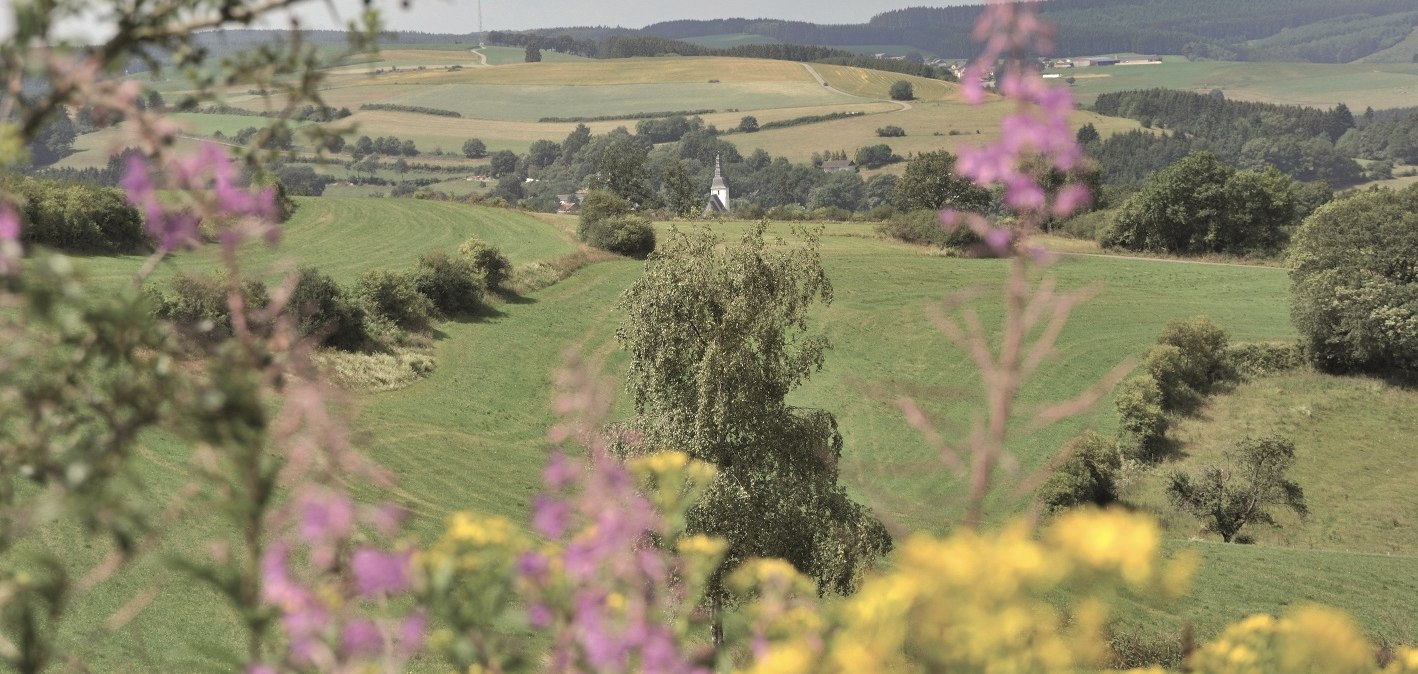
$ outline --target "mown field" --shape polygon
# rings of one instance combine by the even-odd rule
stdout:
[[[866,116],[729,137],[746,154],[757,148],[801,162],[826,149],[848,151],[880,142],[875,129],[892,124],[906,129],[907,136],[886,141],[902,156],[991,140],[1006,107],[996,104],[977,108],[963,103],[954,84],[892,73],[829,65],[810,66],[831,86],[823,87],[802,64],[782,61],[713,57],[669,57],[602,60],[583,59],[544,52],[544,63],[521,64],[522,50],[503,47],[485,48],[491,66],[481,67],[472,51],[397,49],[362,56],[333,71],[321,94],[328,106],[350,108],[356,115],[335,124],[356,129],[359,135],[391,135],[414,140],[422,150],[457,150],[469,137],[482,139],[490,151],[509,150],[523,153],[532,142],[543,139],[561,141],[576,123],[540,123],[543,118],[595,117],[708,109],[717,111],[700,116],[722,130],[736,127],[743,116],[753,115],[762,123],[837,112],[865,112]],[[229,135],[261,119],[220,116],[185,115],[194,135],[208,135],[219,130]],[[241,90],[230,92],[227,103],[254,110],[275,110],[284,104],[280,96],[262,97]],[[457,111],[461,118],[386,111],[359,111],[366,103],[392,103]],[[1093,123],[1104,135],[1138,127],[1136,122],[1079,112],[1075,124]],[[892,83],[904,79],[912,82],[917,99],[907,106],[887,100]],[[597,135],[621,126],[635,127],[633,118],[587,123]],[[73,157],[64,165],[82,165],[83,157]]]
[[[1278,611],[1291,602],[1320,601],[1352,611],[1370,633],[1392,640],[1418,641],[1418,628],[1408,617],[1418,590],[1417,502],[1405,484],[1418,395],[1375,382],[1298,373],[1242,386],[1178,428],[1187,448],[1183,466],[1208,459],[1234,434],[1275,428],[1292,434],[1301,448],[1295,477],[1306,487],[1314,517],[1262,535],[1254,547],[1191,541],[1196,525],[1163,512],[1170,549],[1195,549],[1205,561],[1192,594],[1172,606],[1128,599],[1122,618],[1129,627],[1174,634],[1183,622],[1193,622],[1202,638],[1251,611]],[[625,363],[614,341],[617,296],[640,274],[641,263],[625,260],[592,264],[554,286],[503,303],[480,321],[442,323],[435,332],[436,371],[405,389],[382,393],[351,392],[338,407],[352,416],[355,443],[399,476],[393,496],[415,511],[414,534],[427,541],[450,511],[467,510],[524,520],[543,465],[552,371],[570,347],[603,362],[607,376],[617,377]],[[938,417],[947,436],[961,437],[978,413],[978,382],[966,359],[931,326],[925,309],[959,290],[981,289],[978,307],[992,327],[1002,262],[954,258],[876,238],[866,224],[828,224],[823,241],[824,263],[837,293],[833,305],[815,311],[811,325],[833,341],[824,367],[790,401],[834,412],[845,438],[842,479],[857,497],[874,506],[893,527],[947,531],[960,512],[962,488],[905,422],[893,401],[910,394]],[[1238,340],[1291,339],[1285,300],[1286,273],[1275,268],[1081,256],[1063,258],[1051,271],[1066,288],[1096,287],[1097,296],[1079,309],[1061,337],[1059,356],[1021,391],[1026,409],[1061,399],[1087,386],[1121,360],[1141,356],[1166,320],[1208,313]],[[501,246],[517,265],[572,252],[574,219],[406,199],[303,199],[279,249],[254,246],[243,257],[251,271],[313,263],[347,284],[368,267],[406,267],[425,250],[451,250],[472,233]],[[232,623],[214,596],[151,560],[92,594],[78,610],[67,646],[116,671],[192,671],[212,662],[212,655],[188,648],[200,638],[220,643]],[[1116,422],[1109,404],[1079,419],[1034,433],[1021,429],[1010,446],[1025,467],[1035,467],[1085,427],[1111,433]],[[178,490],[190,449],[163,437],[151,437],[143,450],[141,478],[162,494]],[[153,605],[116,636],[90,631],[133,593],[156,582],[163,590]],[[80,259],[95,291],[121,283],[142,261],[135,257]],[[80,563],[102,555],[72,530],[57,526],[45,542]],[[168,551],[199,554],[201,541],[220,532],[198,519],[173,534]],[[161,273],[213,267],[209,251],[175,256]],[[1141,508],[1160,508],[1149,476],[1140,476],[1126,492]],[[1025,505],[1017,499],[992,503],[997,520]],[[729,221],[714,227],[732,238],[749,224]],[[791,239],[790,226],[774,224],[772,232]],[[415,671],[433,671],[433,663],[416,663]],[[622,396],[616,414],[629,413]]]
[[[1160,87],[1205,93],[1218,88],[1230,99],[1330,108],[1342,101],[1356,112],[1370,106],[1376,109],[1411,106],[1418,97],[1418,63],[1368,63],[1334,64],[1206,61],[1190,62],[1181,57],[1168,56],[1159,64],[1072,68],[1047,71],[1076,78],[1072,89],[1079,100],[1090,104],[1099,93]]]

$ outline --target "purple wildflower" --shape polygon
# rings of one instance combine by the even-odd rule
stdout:
[[[410,553],[392,553],[366,547],[356,551],[352,557],[351,566],[359,595],[365,597],[375,597],[403,591],[408,587],[411,558]]]
[[[537,531],[551,538],[558,538],[562,536],[569,522],[571,514],[571,507],[561,500],[539,495],[534,498],[532,510],[532,524]]]
[[[345,624],[341,640],[346,654],[353,656],[377,655],[381,650],[383,645],[383,638],[376,624],[372,621],[365,619],[354,619]]]

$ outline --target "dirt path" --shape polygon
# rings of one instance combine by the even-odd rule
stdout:
[[[473,54],[477,55],[480,61],[480,66],[488,66],[487,58],[481,47],[470,50]]]
[[[901,106],[898,112],[908,110],[913,107],[910,103],[902,101],[878,99],[862,96],[843,91],[832,86],[809,64],[804,62],[799,62],[815,80],[830,91],[850,97],[859,98],[876,102],[890,102]]]
[[[1184,264],[1235,267],[1254,269],[1271,269],[1279,271],[1288,271],[1288,268],[1257,264],[1249,264],[1180,259],[1094,253],[1060,252],[1054,252],[1055,255],[1064,256],[1089,257],[1152,262],[1166,262]]]

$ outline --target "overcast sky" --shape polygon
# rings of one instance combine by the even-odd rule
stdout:
[[[482,0],[483,27],[487,30],[508,30],[583,25],[602,25],[638,28],[655,22],[677,19],[704,19],[737,17],[790,19],[821,23],[860,23],[881,12],[910,6],[979,4],[981,0],[866,0],[856,1],[830,0],[609,0],[598,2],[582,0]],[[375,0],[376,5],[383,8],[386,24],[393,29],[445,33],[469,33],[478,30],[478,0],[413,0],[409,9],[402,9],[400,0]],[[343,21],[358,15],[361,0],[311,0],[300,12],[303,24],[312,28],[335,28],[343,25]],[[12,0],[0,0],[0,35],[8,34],[13,20]],[[101,20],[84,21],[82,33],[104,34]],[[111,0],[94,0],[94,6],[111,6]]]

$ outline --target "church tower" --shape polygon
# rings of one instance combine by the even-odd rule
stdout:
[[[729,211],[730,207],[729,191],[722,175],[719,155],[716,156],[715,170],[708,199],[701,217],[705,217],[715,213],[724,213]]]

